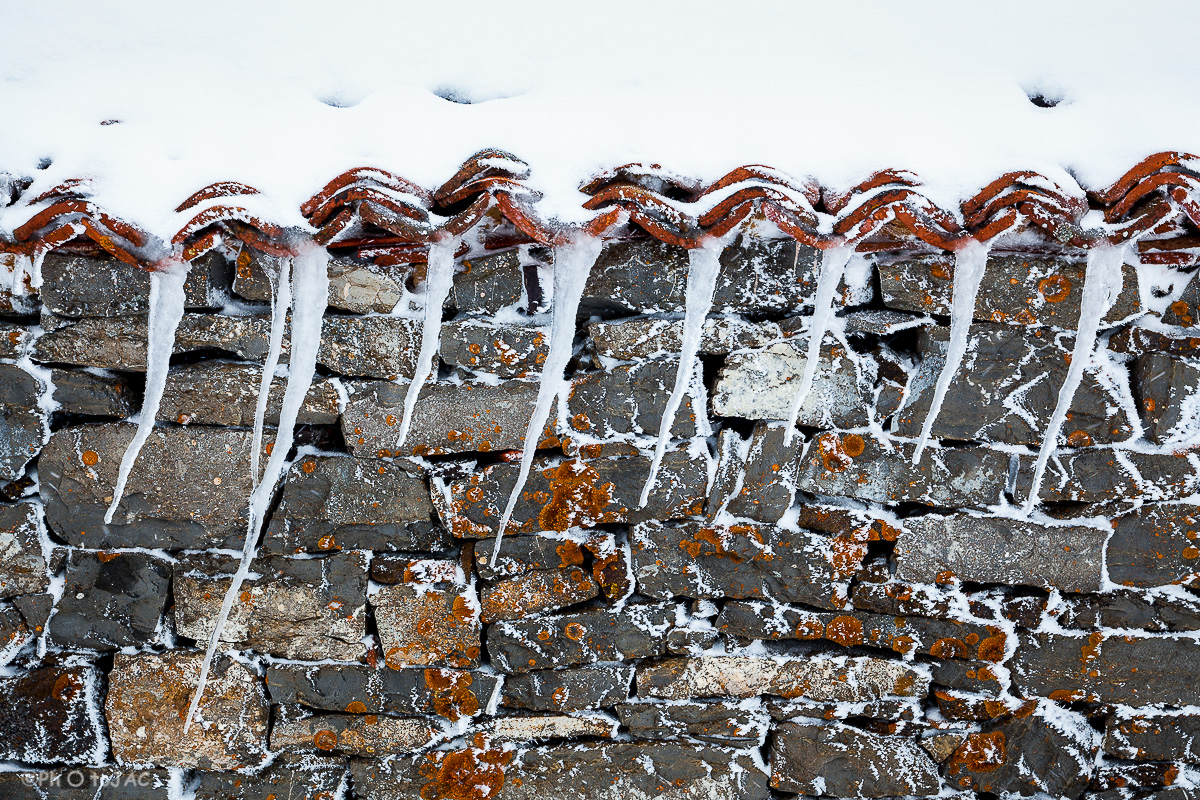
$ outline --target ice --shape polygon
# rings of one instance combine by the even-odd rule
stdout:
[[[843,245],[825,250],[822,255],[822,262],[814,302],[814,313],[809,332],[808,345],[804,369],[790,410],[783,445],[790,446],[799,412],[811,388],[819,360],[821,343],[833,315],[833,300],[847,263],[855,251],[852,245]]]
[[[1085,371],[1092,361],[1092,355],[1101,321],[1121,291],[1123,279],[1122,272],[1127,246],[1100,246],[1089,250],[1083,289],[1079,322],[1067,376],[1060,390],[1056,406],[1043,437],[1034,469],[1033,479],[1024,507],[1025,512],[1031,511],[1037,503],[1041,484],[1047,463],[1056,446],[1058,435]]]
[[[496,565],[503,535],[529,474],[538,441],[545,426],[555,399],[564,393],[566,386],[564,371],[573,349],[577,311],[590,271],[600,253],[603,244],[600,239],[580,236],[568,245],[559,247],[555,250],[553,299],[548,350],[541,375],[535,406],[525,433],[519,475],[497,527],[496,540],[491,556],[491,564]]]
[[[271,385],[278,364],[288,312],[291,306],[292,292],[290,271],[291,263],[290,259],[281,259],[279,274],[276,278],[275,294],[273,298],[272,313],[268,352],[263,367],[256,407],[251,452],[251,480],[253,486],[260,477],[259,464],[262,434]]]
[[[985,270],[990,243],[980,243],[972,240],[956,252],[951,313],[950,341],[945,362],[936,383],[932,400],[921,430],[911,463],[918,465],[950,384],[957,373],[967,349],[969,338],[969,329],[973,318],[976,296]]]
[[[177,327],[183,316],[185,303],[184,284],[190,269],[189,262],[170,262],[166,267],[151,273],[148,312],[146,378],[143,404],[140,412],[135,418],[138,427],[134,437],[123,455],[111,503],[104,517],[105,524],[111,523],[122,498],[131,471],[143,446],[153,430],[166,382]]]
[[[704,246],[689,251],[689,268],[685,297],[685,313],[678,367],[674,385],[664,410],[649,474],[640,497],[639,508],[645,507],[655,482],[678,408],[693,376],[698,367],[697,356],[706,319],[711,308],[720,264],[719,260],[728,239],[706,239]],[[704,408],[696,407],[697,415],[705,413]]]
[[[282,400],[276,436],[261,482],[256,485],[249,498],[247,532],[240,564],[226,593],[203,661],[197,687],[190,703],[185,723],[185,733],[191,724],[206,684],[208,672],[234,599],[250,570],[260,532],[278,480],[282,477],[293,441],[295,424],[305,397],[310,389],[315,371],[317,353],[320,343],[323,318],[328,296],[328,253],[322,248],[310,246],[295,257],[293,264],[292,288],[293,306],[288,380]]]
[[[458,237],[450,237],[438,241],[431,245],[428,256],[425,298],[421,345],[415,371],[406,393],[403,414],[396,445],[397,449],[405,442],[410,427],[412,413],[424,383],[431,372],[433,358],[439,346],[443,307],[452,287],[455,263],[454,255],[458,242]]]

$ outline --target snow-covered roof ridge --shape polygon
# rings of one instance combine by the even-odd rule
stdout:
[[[423,261],[430,244],[473,232],[488,236],[488,249],[519,243],[562,244],[582,235],[605,238],[641,233],[691,250],[724,236],[751,217],[772,223],[781,233],[820,250],[851,246],[864,250],[910,249],[915,245],[953,252],[1024,228],[1060,245],[1085,249],[1137,240],[1143,262],[1192,267],[1198,258],[1192,251],[1200,218],[1200,158],[1173,150],[1148,156],[1106,188],[1069,187],[1031,170],[1004,173],[956,207],[943,207],[926,195],[916,175],[899,169],[880,170],[840,193],[762,165],[742,166],[709,183],[673,173],[656,164],[627,164],[600,172],[581,185],[583,221],[565,222],[542,207],[540,194],[526,183],[532,172],[524,160],[492,148],[474,154],[440,187],[429,189],[379,167],[355,167],[336,176],[298,208],[306,230],[275,221],[269,192],[234,180],[217,181],[199,189],[174,209],[179,226],[167,242],[159,240],[133,221],[106,213],[87,178],[72,178],[40,192],[32,180],[9,180],[10,200],[0,219],[0,251],[22,253],[37,261],[48,252],[73,243],[88,242],[122,261],[152,270],[172,259],[191,260],[222,244],[236,244],[279,256],[292,252],[299,238],[312,238],[317,244],[399,262]]]

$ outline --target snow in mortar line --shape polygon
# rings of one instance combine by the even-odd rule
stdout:
[[[202,664],[199,679],[185,718],[185,733],[193,720],[205,687],[210,666],[234,600],[249,571],[262,525],[276,485],[283,474],[292,444],[297,417],[312,383],[328,294],[328,271],[329,253],[322,248],[311,246],[295,257],[292,266],[293,308],[288,380],[282,401],[275,440],[261,482],[256,485],[250,496],[246,538],[240,564],[226,593]]]
[[[411,417],[421,390],[432,369],[433,359],[438,349],[441,331],[443,306],[452,288],[455,265],[454,255],[460,237],[448,237],[432,244],[429,248],[421,344],[415,371],[406,393],[402,419],[396,443],[396,450],[404,444],[411,424]]]
[[[643,487],[638,508],[645,508],[657,477],[663,455],[670,438],[670,432],[678,409],[694,373],[700,367],[697,357],[707,316],[712,306],[720,264],[720,257],[733,232],[720,239],[707,239],[702,247],[689,250],[689,267],[685,295],[685,312],[677,372],[674,385],[663,412],[649,474]],[[694,402],[694,410],[698,418],[707,412],[700,402]]]
[[[147,336],[146,377],[143,405],[138,415],[129,421],[137,421],[137,430],[121,461],[112,501],[104,517],[104,524],[110,524],[121,501],[130,473],[143,446],[153,431],[165,386],[177,328],[184,314],[185,298],[184,284],[191,266],[190,262],[172,262],[170,267],[153,272],[150,277]]]
[[[795,425],[801,408],[811,388],[819,361],[821,344],[834,312],[833,305],[836,292],[847,263],[855,254],[853,245],[844,245],[823,251],[821,265],[814,302],[814,314],[810,330],[804,369],[790,408],[787,427],[784,436],[784,446],[789,448],[795,431]]]
[[[1057,403],[1045,432],[1035,465],[1033,478],[1024,507],[1025,511],[1031,511],[1037,503],[1046,466],[1056,446],[1059,433],[1084,374],[1092,359],[1092,355],[1101,321],[1119,294],[1123,283],[1122,269],[1128,245],[1111,247],[1097,247],[1088,252],[1078,328],[1067,376],[1060,390]]]
[[[976,297],[985,270],[991,241],[987,243],[971,242],[956,252],[955,259],[949,348],[941,371],[937,379],[931,404],[924,420],[912,459],[913,465],[918,465],[950,384],[957,373],[967,350],[970,326],[973,319]]]
[[[565,395],[564,371],[573,351],[576,319],[581,298],[592,268],[604,244],[599,238],[580,236],[568,245],[556,248],[552,307],[548,349],[541,374],[535,406],[524,436],[519,475],[498,524],[490,564],[495,565],[498,559],[503,535],[529,475],[537,445],[556,399]]]
[[[251,486],[256,485],[260,477],[259,466],[262,436],[269,397],[270,389],[279,361],[284,331],[292,301],[292,292],[290,271],[291,263],[290,258],[282,258],[280,262],[279,273],[275,280],[275,293],[272,299],[272,312],[267,355],[263,364],[256,406],[250,455],[251,465]]]

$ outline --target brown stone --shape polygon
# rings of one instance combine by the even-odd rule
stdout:
[[[406,583],[383,587],[369,598],[377,621],[385,662],[392,669],[415,666],[433,666],[463,668],[478,666],[480,662],[481,631],[478,602],[471,590],[418,589]]]
[[[484,624],[502,620],[520,619],[530,614],[564,608],[596,597],[599,593],[599,588],[592,576],[580,567],[558,570],[539,570],[499,581],[482,589],[480,593],[481,614],[480,619]]]
[[[270,746],[272,750],[296,753],[315,752],[373,758],[412,752],[429,744],[438,732],[428,720],[367,714],[358,715],[342,714],[306,715],[301,710],[277,706],[270,737]]]
[[[26,672],[20,671],[0,679],[0,694],[5,698],[0,707],[0,758],[32,764],[56,764],[102,763],[108,753],[99,719],[101,676],[97,670],[88,666],[59,667],[47,666]]]

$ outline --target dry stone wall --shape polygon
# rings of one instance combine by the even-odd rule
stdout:
[[[111,523],[104,522],[145,385],[150,280],[133,268],[83,252],[48,255],[37,296],[0,298],[0,546],[0,760],[0,798],[333,798],[453,800],[957,796],[1044,795],[1069,798],[1191,800],[1200,784],[1200,480],[1197,308],[1187,289],[1160,315],[1144,308],[1158,288],[1147,269],[1128,263],[1032,504],[1034,461],[1074,358],[1087,265],[1079,252],[997,250],[988,257],[963,359],[932,424],[930,447],[913,459],[949,349],[955,261],[939,253],[880,254],[853,261],[835,295],[836,319],[820,342],[813,386],[788,437],[789,410],[805,366],[821,253],[790,240],[743,235],[725,247],[696,362],[651,491],[640,500],[685,337],[688,251],[648,239],[605,244],[582,296],[563,407],[538,434],[533,467],[503,532],[499,523],[514,487],[548,349],[555,252],[532,246],[459,257],[433,366],[402,444],[397,433],[422,340],[422,319],[409,306],[421,294],[425,268],[333,260],[316,376],[301,405],[291,462],[272,499],[249,578],[238,587],[194,724],[186,722],[202,659],[247,536],[254,420],[279,260],[245,254],[233,264],[214,252],[193,265],[159,414]],[[278,372],[267,405],[263,460],[271,453],[287,371]]]

